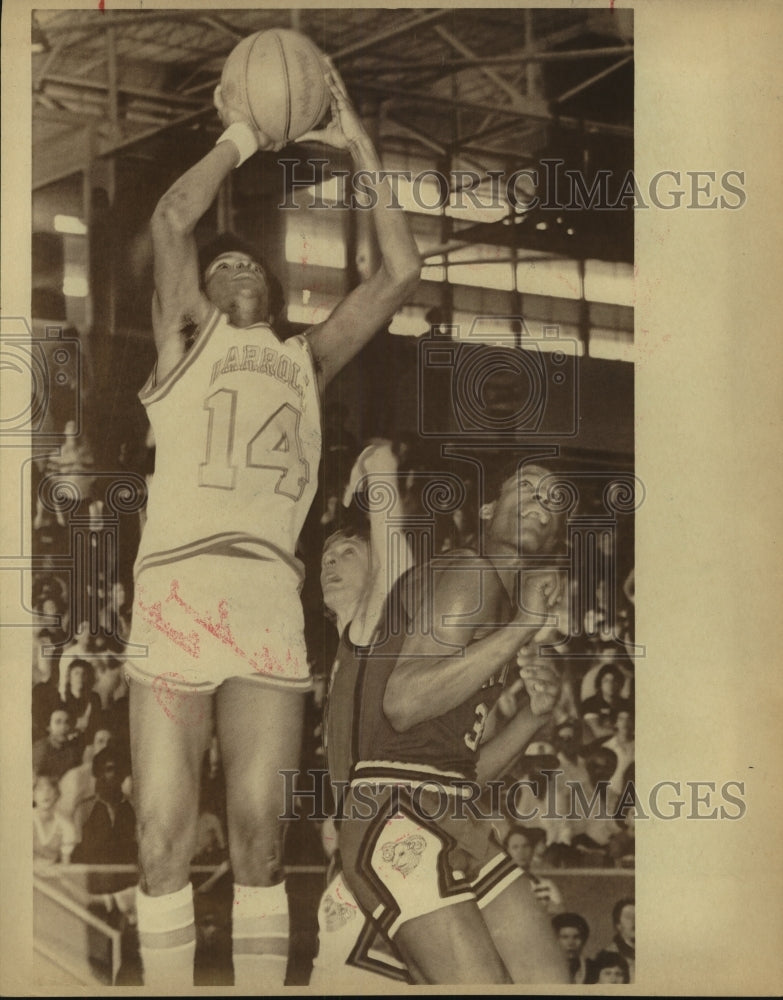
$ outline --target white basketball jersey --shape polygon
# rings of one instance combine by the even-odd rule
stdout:
[[[154,382],[154,372],[138,396],[146,408],[155,435],[156,449],[155,472],[150,486],[146,522],[136,563],[137,575],[143,568],[208,553],[287,561],[300,573],[301,567],[294,554],[299,535],[316,490],[321,441],[319,398],[312,357],[306,339],[300,336],[282,343],[266,323],[241,329],[231,326],[226,316],[213,310],[191,349],[159,385]]]

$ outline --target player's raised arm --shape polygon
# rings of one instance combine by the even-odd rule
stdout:
[[[336,70],[331,65],[326,78],[332,94],[332,119],[327,128],[300,136],[298,141],[318,140],[334,147],[349,150],[356,170],[368,171],[366,188],[372,189],[373,216],[382,261],[377,271],[349,294],[326,321],[310,329],[307,334],[319,369],[323,387],[353,357],[408,299],[418,283],[421,264],[419,254],[402,208],[393,208],[393,194],[387,179],[380,180],[381,163],[373,144],[349,100],[344,84]]]
[[[378,439],[367,446],[360,454],[351,472],[343,500],[344,505],[348,506],[356,490],[364,490],[368,498],[368,517],[370,528],[369,575],[363,598],[351,624],[351,640],[360,646],[369,643],[385,602],[396,580],[412,566],[413,556],[405,536],[395,548],[399,559],[395,564],[392,560],[391,541],[387,531],[388,491],[396,491],[394,504],[399,504],[398,459],[393,449],[391,441]]]
[[[242,111],[223,104],[219,86],[215,92],[215,105],[226,129],[213,149],[176,181],[159,200],[151,220],[154,261],[153,327],[158,355],[157,378],[162,379],[182,356],[185,350],[183,333],[202,322],[211,306],[200,288],[195,230],[197,224],[214,200],[222,183],[232,170],[260,148],[275,148],[269,139],[250,125]]]

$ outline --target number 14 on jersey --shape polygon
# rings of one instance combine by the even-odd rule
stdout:
[[[219,389],[205,399],[204,408],[209,412],[205,459],[199,466],[199,486],[230,490],[235,489],[239,468],[279,470],[280,474],[274,491],[295,501],[300,498],[309,480],[309,464],[304,457],[299,431],[301,413],[289,403],[282,404],[246,441],[236,440],[237,404],[237,390]]]

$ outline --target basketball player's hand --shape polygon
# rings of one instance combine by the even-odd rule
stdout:
[[[227,103],[223,98],[221,85],[217,85],[213,94],[213,101],[223,127],[227,128],[237,122],[242,122],[250,126],[257,138],[259,150],[268,151],[277,151],[283,147],[283,142],[276,143],[268,136],[257,128],[250,120],[246,112]]]
[[[496,703],[499,712],[507,719],[511,719],[517,714],[519,707],[517,700],[517,696],[523,688],[523,682],[521,678],[518,678],[501,693]]]
[[[539,659],[529,659],[525,657],[520,664],[520,675],[522,683],[530,701],[530,708],[533,715],[538,716],[552,713],[560,698],[562,690],[562,683],[560,675],[555,665],[547,661]]]
[[[326,57],[327,68],[325,79],[331,94],[331,120],[324,128],[308,132],[298,138],[296,142],[318,141],[338,149],[353,149],[358,143],[367,138],[367,134],[350,100],[343,80],[331,61]]]
[[[349,506],[357,489],[368,476],[377,476],[392,477],[396,474],[398,467],[398,459],[393,450],[391,441],[384,439],[377,439],[365,448],[358,457],[351,471],[348,484],[343,494],[343,503],[345,507]]]
[[[554,570],[533,570],[523,570],[520,575],[520,607],[515,617],[521,623],[530,624],[530,615],[549,615],[558,614],[558,622],[564,609],[567,595],[566,581],[564,575]]]

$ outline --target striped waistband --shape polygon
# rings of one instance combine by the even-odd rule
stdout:
[[[472,782],[463,773],[440,770],[431,766],[387,761],[363,761],[355,764],[351,786],[361,785],[381,788],[394,785],[416,788],[431,786],[434,791],[466,798],[470,796]]]
[[[200,556],[213,556],[259,560],[283,565],[295,573],[300,587],[304,578],[304,567],[300,560],[271,543],[252,535],[236,532],[232,533],[222,533],[196,540],[171,549],[154,551],[138,558],[135,567],[135,576],[138,577],[144,570],[173,563]]]

